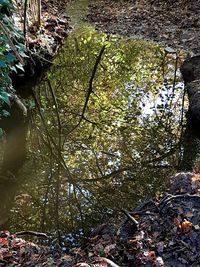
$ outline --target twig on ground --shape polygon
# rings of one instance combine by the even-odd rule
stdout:
[[[133,224],[136,229],[137,232],[139,229],[139,224],[137,220],[131,216],[129,212],[124,209],[122,209],[121,212],[123,212]]]

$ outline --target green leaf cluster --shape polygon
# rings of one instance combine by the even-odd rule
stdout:
[[[20,57],[25,57],[26,48],[24,44],[23,34],[16,26],[12,17],[13,5],[11,0],[0,0],[0,29],[1,33],[0,38],[0,119],[8,115],[8,113],[5,113],[5,105],[10,106],[9,96],[14,90],[12,85],[12,81],[10,77],[12,71],[17,73],[18,69],[23,70],[23,65],[17,61],[16,53]]]
[[[3,14],[5,14],[9,16],[9,14],[10,16],[13,9],[13,6],[11,0],[0,0],[0,17],[3,17]]]

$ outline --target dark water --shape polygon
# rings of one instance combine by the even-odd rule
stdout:
[[[28,137],[28,159],[21,171],[18,179],[22,180],[11,211],[10,229],[14,231],[27,230],[43,231],[53,233],[59,230],[63,234],[85,233],[89,229],[99,223],[118,218],[122,208],[131,209],[135,207],[138,202],[161,193],[166,186],[168,177],[176,171],[180,156],[178,144],[181,133],[180,121],[182,120],[182,103],[183,91],[178,69],[183,57],[181,53],[173,54],[168,54],[157,44],[145,41],[125,39],[96,32],[92,27],[85,25],[75,30],[70,36],[56,58],[53,66],[35,90],[37,98],[37,103],[30,99],[31,122]]]

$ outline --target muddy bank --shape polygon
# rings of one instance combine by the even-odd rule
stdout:
[[[98,30],[107,32],[108,33],[118,34],[126,36],[149,39],[177,49],[181,49],[198,54],[200,51],[199,45],[200,31],[200,19],[199,14],[200,2],[199,0],[189,1],[184,1],[180,0],[176,1],[122,1],[102,0],[98,1],[90,0],[90,7],[88,17],[88,21],[92,23]]]

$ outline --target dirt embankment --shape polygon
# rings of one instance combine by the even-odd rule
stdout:
[[[51,61],[58,51],[59,47],[61,46],[71,30],[70,21],[66,14],[66,8],[68,1],[66,0],[62,2],[58,0],[54,1],[50,0],[42,1],[40,21],[41,21],[39,28],[36,23],[35,18],[32,14],[36,7],[33,2],[32,4],[33,6],[27,8],[27,13],[26,18],[23,18],[24,14],[24,6],[20,2],[15,8],[15,12],[13,16],[17,27],[24,31],[28,57],[24,59],[25,65],[23,66],[24,70],[13,75],[13,84],[18,93],[24,97],[26,97],[26,91],[30,88],[34,86],[34,84],[38,82],[40,74],[43,73],[45,68],[51,65]],[[26,21],[24,26],[24,20]]]

